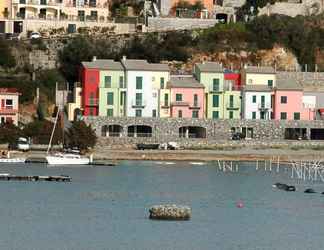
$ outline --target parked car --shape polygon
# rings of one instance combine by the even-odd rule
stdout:
[[[31,147],[29,142],[27,138],[21,137],[20,137],[14,142],[9,144],[8,148],[10,149],[8,150],[15,150],[13,149],[24,151],[29,151]]]
[[[41,38],[41,34],[38,32],[32,32],[30,35],[30,39],[37,39]]]
[[[232,140],[239,140],[244,139],[244,135],[242,133],[238,132],[234,133],[232,136]]]

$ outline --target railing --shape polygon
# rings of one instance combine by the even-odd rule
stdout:
[[[143,100],[132,100],[131,104],[132,102],[132,107],[135,108],[144,108],[146,106],[146,102]]]
[[[232,103],[228,103],[230,104],[227,104],[226,108],[230,110],[233,109],[231,110],[235,110],[239,109],[239,105]]]
[[[199,102],[192,102],[194,103],[190,104],[190,108],[193,109],[200,109],[201,107],[201,103]]]
[[[267,110],[271,109],[271,104],[269,103],[259,103],[258,105],[258,109],[263,110]]]
[[[62,3],[58,3],[54,1],[49,1],[33,0],[13,0],[13,4],[17,4],[32,5],[50,6],[63,6],[63,4]]]
[[[18,113],[18,109],[12,109],[14,108],[9,106],[7,107],[0,108],[0,114],[13,114]]]
[[[171,106],[189,106],[189,103],[188,102],[180,101],[173,101],[172,103],[171,101]]]

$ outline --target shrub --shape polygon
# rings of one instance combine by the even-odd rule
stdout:
[[[22,132],[20,128],[11,123],[3,123],[5,124],[0,124],[0,143],[10,143],[15,142],[21,135],[22,137]]]

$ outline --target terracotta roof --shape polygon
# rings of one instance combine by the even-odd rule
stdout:
[[[224,72],[224,68],[223,67],[220,63],[216,62],[205,62],[201,63],[198,63],[194,65],[202,72],[211,72],[220,73]]]
[[[303,89],[299,82],[296,81],[296,79],[289,78],[291,79],[281,79],[276,81],[276,89],[281,90],[301,90]]]
[[[260,67],[256,66],[248,66],[243,70],[247,73],[251,73],[268,74],[274,74],[276,73],[274,68],[273,67],[265,66]]]
[[[199,83],[196,79],[190,76],[171,76],[171,77],[167,85],[168,88],[204,88],[204,85]]]
[[[245,91],[249,91],[264,92],[270,91],[274,90],[266,85],[245,85],[244,88]]]
[[[85,68],[96,69],[116,70],[124,70],[124,69],[121,63],[110,59],[96,59],[95,61],[87,62],[82,62],[82,64]]]
[[[170,70],[167,64],[155,63],[148,63],[147,60],[142,60],[128,59],[124,59],[122,60],[121,61],[122,65],[124,66],[126,70],[132,70],[151,71],[168,71]]]
[[[15,88],[0,88],[0,94],[20,94],[18,90]]]

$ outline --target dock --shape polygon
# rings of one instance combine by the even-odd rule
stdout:
[[[20,176],[8,174],[0,174],[0,181],[34,181],[32,182],[41,181],[62,182],[69,182],[73,179],[69,176],[62,175],[56,176]]]

